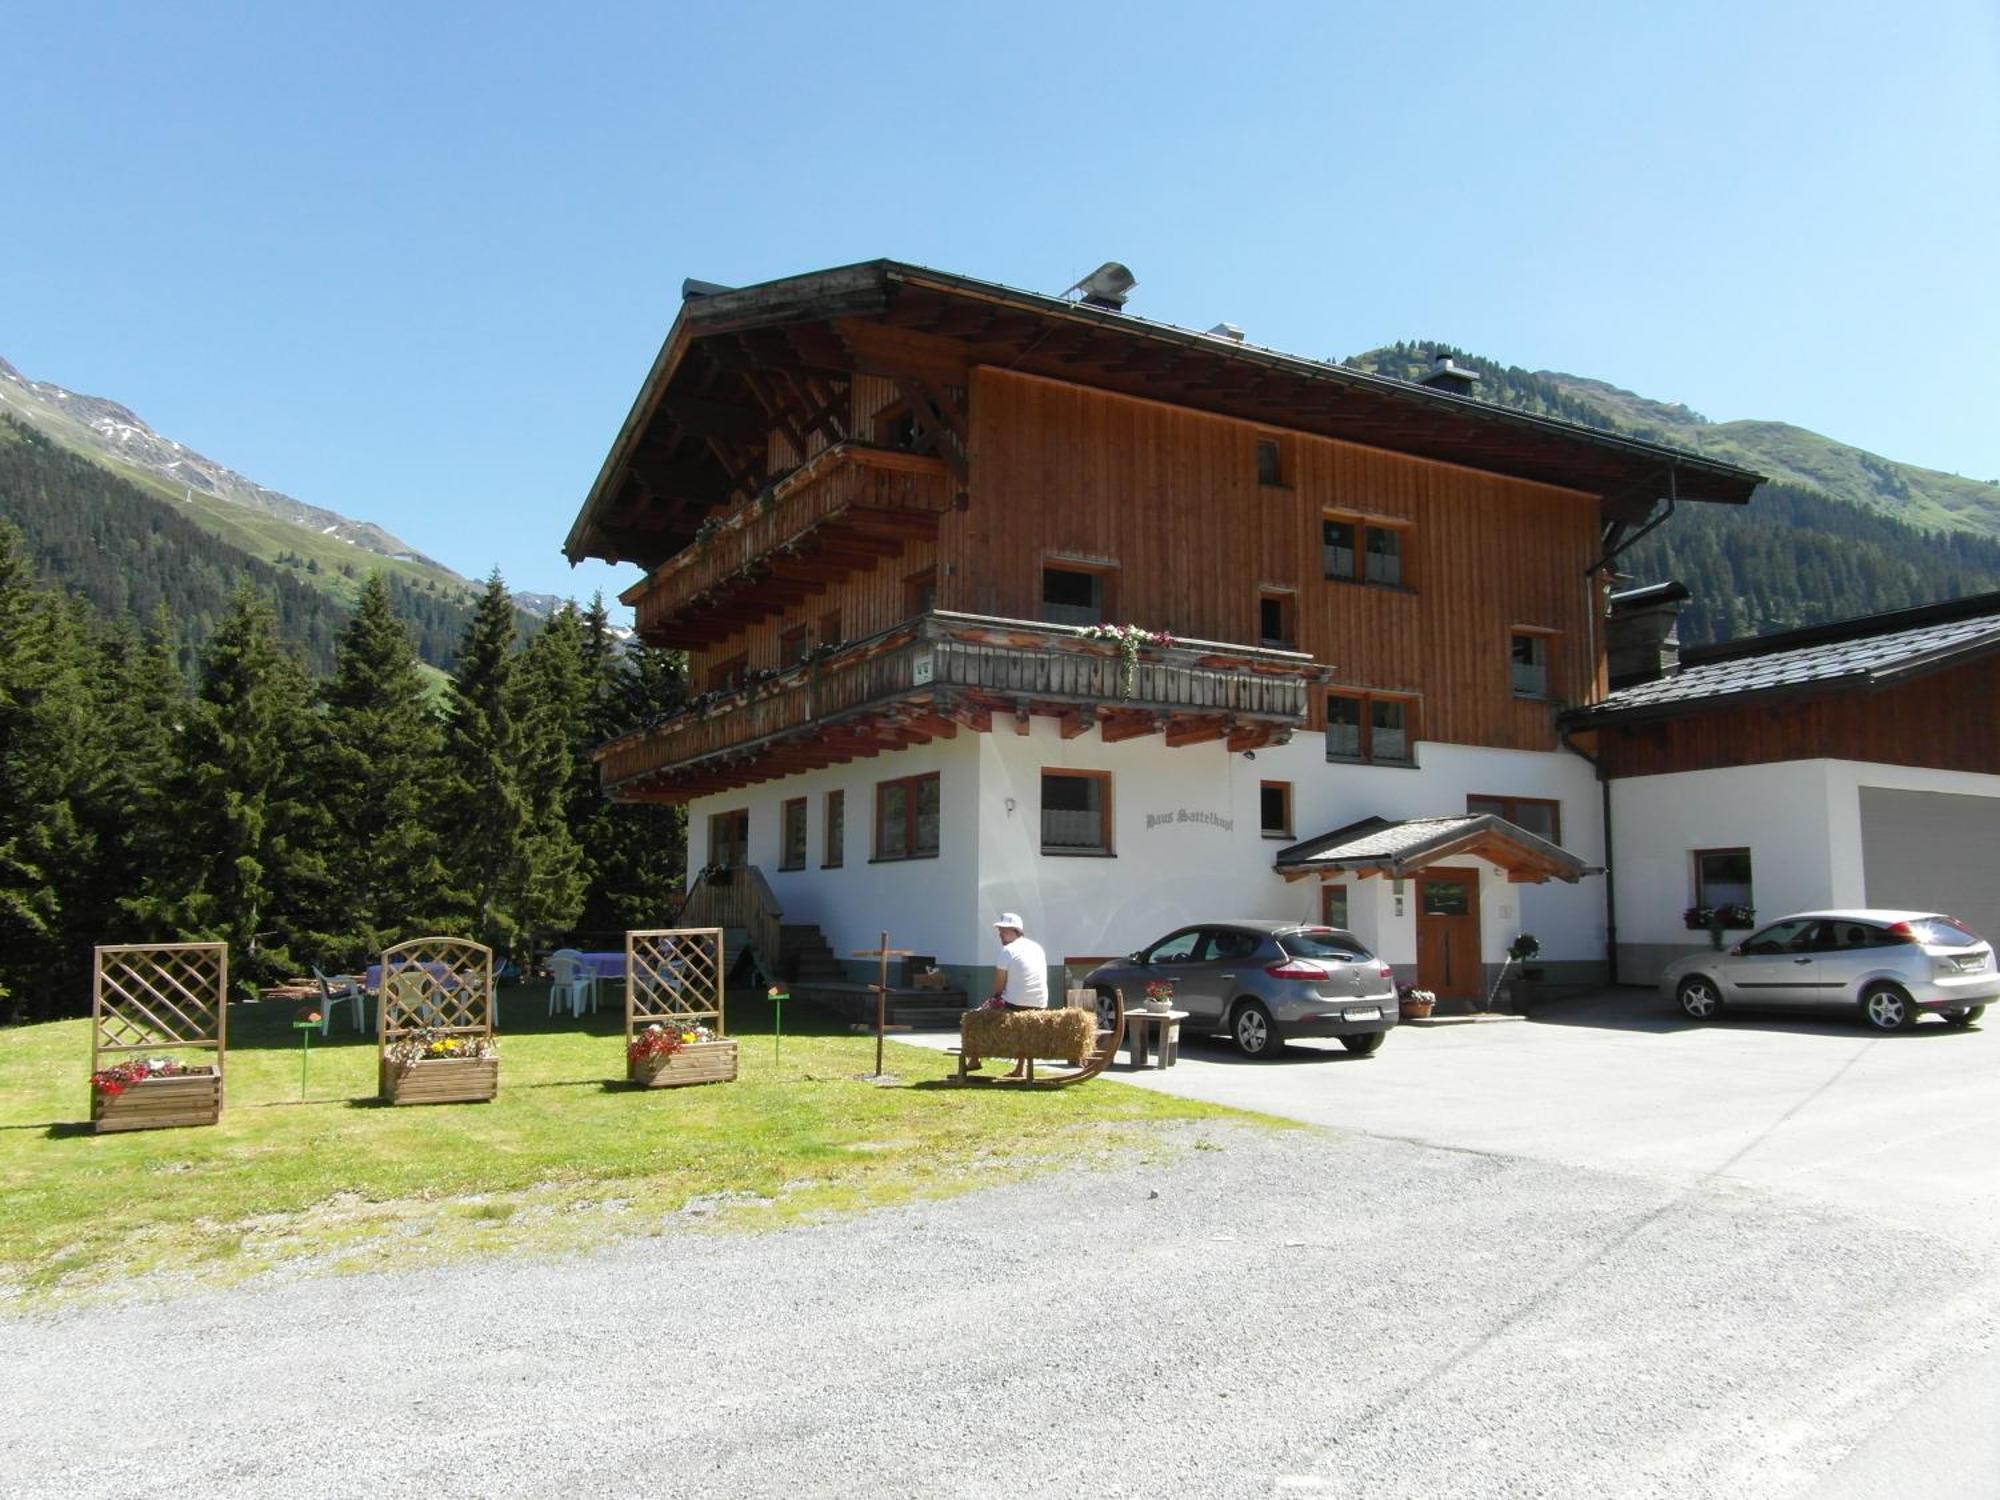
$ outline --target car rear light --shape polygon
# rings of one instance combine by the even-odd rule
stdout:
[[[1392,968],[1385,966],[1378,969],[1378,977],[1385,979],[1393,979],[1394,973]]]
[[[1887,930],[1891,934],[1912,941],[1916,935],[1911,925],[1906,921],[1897,921],[1889,926]]]
[[[1330,972],[1326,966],[1305,959],[1289,958],[1281,963],[1267,966],[1264,972],[1271,978],[1289,980],[1319,981],[1330,977]]]

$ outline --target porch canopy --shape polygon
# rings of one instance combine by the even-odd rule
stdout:
[[[1435,863],[1466,855],[1483,859],[1503,869],[1511,883],[1542,883],[1552,878],[1575,884],[1587,871],[1584,862],[1566,850],[1492,813],[1399,820],[1371,817],[1278,851],[1274,868],[1287,879],[1382,876],[1397,879],[1413,876]]]

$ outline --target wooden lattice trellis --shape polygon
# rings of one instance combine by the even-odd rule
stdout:
[[[94,1078],[107,1058],[198,1049],[213,1051],[212,1072],[136,1081],[111,1094],[92,1084],[91,1113],[99,1131],[216,1122],[221,1106],[227,1022],[228,951],[225,943],[100,945],[95,948],[91,1072]]]
[[[723,928],[629,930],[626,939],[626,1035],[629,1077],[653,1087],[732,1080],[737,1074],[737,1045],[726,1038],[724,1006],[725,952]],[[639,1033],[654,1025],[669,1029],[695,1023],[707,1025],[715,1040],[689,1047],[643,1066],[630,1060],[632,1043]]]
[[[442,1102],[455,1099],[488,1099],[497,1087],[497,1063],[490,1057],[466,1065],[441,1068],[428,1061],[403,1069],[390,1062],[390,1047],[404,1041],[454,1036],[490,1041],[494,1032],[494,987],[492,949],[466,939],[424,936],[384,951],[379,969],[378,1040],[381,1050],[380,1085],[383,1096],[395,1102]]]

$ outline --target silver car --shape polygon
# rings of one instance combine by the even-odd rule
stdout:
[[[1189,1013],[1183,1025],[1190,1031],[1228,1034],[1248,1058],[1275,1057],[1287,1038],[1336,1037],[1349,1052],[1373,1054],[1399,1016],[1394,972],[1349,932],[1325,926],[1261,919],[1242,919],[1181,927],[1131,956],[1093,969],[1084,982],[1106,1001],[1115,985],[1129,1008],[1141,1006],[1148,981],[1166,981],[1173,986],[1173,1008]]]
[[[1798,913],[1772,923],[1724,951],[1697,954],[1671,963],[1660,977],[1660,991],[1693,1020],[1712,1020],[1730,1005],[1764,1008],[1845,1008],[1872,1029],[1888,1033],[1914,1027],[1921,1012],[1936,1012],[1953,1025],[1969,1026],[1981,1018],[1989,1001],[2000,997],[2000,980],[1991,946],[1954,919],[1937,913],[1858,909]]]

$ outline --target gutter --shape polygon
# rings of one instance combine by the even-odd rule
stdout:
[[[1591,766],[1600,787],[1601,815],[1603,827],[1606,925],[1606,983],[1614,985],[1619,983],[1617,944],[1618,937],[1613,836],[1611,786],[1600,759],[1584,751],[1573,741],[1571,728],[1562,725],[1559,729],[1559,738],[1564,747]]]

